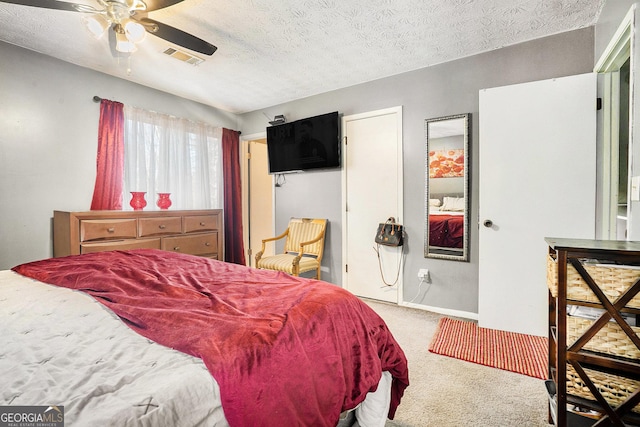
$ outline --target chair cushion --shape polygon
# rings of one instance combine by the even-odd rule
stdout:
[[[296,255],[288,254],[280,254],[261,258],[257,266],[258,268],[282,271],[291,274],[293,273],[293,260]],[[299,263],[300,268],[299,273],[317,269],[319,267],[318,262],[315,258],[303,256]]]

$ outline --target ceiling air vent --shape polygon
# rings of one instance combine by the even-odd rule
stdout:
[[[162,53],[164,53],[174,58],[192,65],[198,65],[205,60],[194,56],[188,53],[172,48],[168,48]]]

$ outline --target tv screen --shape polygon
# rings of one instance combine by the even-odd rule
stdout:
[[[267,145],[269,165],[269,173],[271,174],[327,168],[340,167],[340,150],[339,117],[338,112],[333,112],[288,123],[267,127]]]

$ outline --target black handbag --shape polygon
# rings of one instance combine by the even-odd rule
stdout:
[[[382,245],[389,246],[395,246],[395,247],[403,245],[403,235],[404,231],[402,225],[395,222],[395,217],[391,217],[384,223],[380,223],[377,230],[375,238],[375,243]]]
[[[377,254],[380,271],[381,276],[384,284],[388,286],[393,286],[397,283],[400,274],[403,257],[403,250],[404,230],[402,225],[395,222],[395,217],[391,217],[384,223],[380,223],[377,230],[375,238],[375,242],[378,246],[373,248]],[[398,266],[394,283],[388,283],[384,275],[380,251],[380,245],[395,247],[401,247],[400,256],[398,262]]]

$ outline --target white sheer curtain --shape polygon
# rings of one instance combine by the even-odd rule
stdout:
[[[206,209],[223,208],[222,128],[125,105],[124,110],[125,125],[124,148],[124,192],[123,208],[130,209],[131,192],[136,191],[146,192],[147,210],[158,209],[156,203],[159,193],[171,193],[172,209]]]

